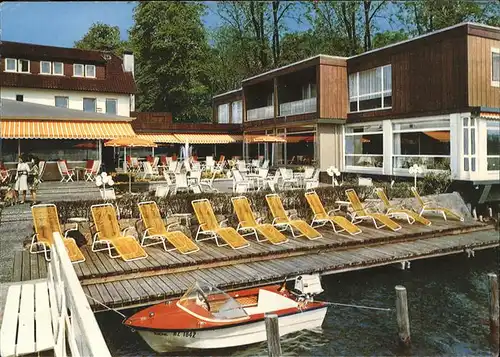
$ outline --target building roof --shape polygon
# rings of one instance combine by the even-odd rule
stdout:
[[[136,92],[136,87],[134,78],[131,72],[124,72],[122,59],[112,53],[101,51],[84,50],[73,48],[66,48],[33,44],[3,41],[0,44],[1,53],[3,58],[8,58],[27,59],[33,61],[57,61],[65,63],[73,63],[92,64],[104,66],[105,70],[105,79],[91,78],[78,78],[66,76],[54,76],[25,74],[21,73],[3,72],[0,78],[0,86],[68,90],[102,92],[132,94]]]
[[[0,116],[2,120],[13,119],[42,120],[88,121],[129,122],[135,119],[131,117],[113,115],[107,114],[86,112],[79,110],[63,108],[58,107],[12,100],[2,98],[0,101]]]
[[[242,87],[240,87],[240,88],[228,91],[214,96],[211,98],[217,98],[232,94],[235,94],[242,91]]]

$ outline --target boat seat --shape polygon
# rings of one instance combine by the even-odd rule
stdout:
[[[246,313],[250,315],[262,313],[272,312],[283,309],[297,307],[298,303],[285,297],[281,295],[264,289],[259,289],[258,302],[257,306],[253,307],[245,307],[244,309]]]
[[[0,355],[3,357],[31,354],[53,349],[55,339],[53,334],[51,309],[49,302],[49,292],[48,285],[46,280],[39,280],[26,282],[9,286],[6,297],[0,333]]]

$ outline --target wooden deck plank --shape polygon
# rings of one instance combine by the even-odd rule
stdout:
[[[136,287],[126,280],[122,280],[124,281],[116,282],[117,283],[121,284],[122,288],[126,291],[129,296],[131,302],[133,303],[138,301],[141,299],[141,295],[136,291]],[[118,292],[119,291],[121,289],[117,288]]]
[[[30,266],[31,276],[31,280],[39,279],[40,275],[39,276],[38,257],[37,258],[36,254],[30,254]]]
[[[11,281],[16,282],[21,281],[22,279],[22,266],[23,252],[21,251],[16,251],[14,254],[13,268],[12,273],[12,277]]]
[[[44,257],[38,256],[38,264],[39,278],[41,278],[42,279],[47,277],[48,264]]]
[[[22,281],[26,281],[31,280],[31,264],[30,255],[29,251],[23,251],[22,268],[22,275],[21,279]]]

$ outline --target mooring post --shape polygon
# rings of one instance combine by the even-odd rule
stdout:
[[[408,310],[407,295],[406,288],[399,285],[395,287],[396,293],[396,308],[398,327],[399,341],[403,346],[408,347],[411,345],[410,326]]]
[[[489,285],[489,309],[490,331],[490,335],[494,350],[494,351],[498,356],[499,348],[499,300],[498,279],[497,275],[493,273],[488,273]]]
[[[267,339],[268,349],[268,357],[277,357],[281,356],[281,347],[280,342],[279,327],[278,318],[277,314],[265,314],[265,322]]]

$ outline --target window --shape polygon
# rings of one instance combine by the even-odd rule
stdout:
[[[398,169],[407,169],[415,164],[417,164],[431,170],[447,170],[450,166],[450,120],[438,120],[410,122],[406,120],[399,123],[397,121],[393,123],[393,168]]]
[[[96,112],[96,99],[94,98],[83,98],[83,111],[88,112]]]
[[[377,109],[384,109],[392,107],[392,68],[390,64],[385,66],[376,68],[360,72],[354,73],[349,75],[349,86],[350,108],[350,112],[354,112]]]
[[[25,73],[30,73],[30,61],[28,60],[23,59],[19,59],[18,62],[18,72]]]
[[[492,86],[500,87],[500,49],[496,48],[492,48]]]
[[[236,124],[242,123],[242,101],[237,101],[232,103],[232,123],[238,123]]]
[[[90,77],[95,78],[96,76],[96,69],[95,65],[85,65],[85,75],[86,77]]]
[[[83,77],[84,75],[84,65],[82,64],[74,64],[73,67],[73,76],[79,77]]]
[[[64,96],[55,96],[55,106],[57,107],[64,108],[68,108],[69,100],[69,98]]]
[[[24,98],[24,96],[19,94],[17,95],[16,96],[16,101],[18,101],[23,102]]]
[[[106,114],[117,114],[117,100],[115,99],[108,99],[107,97],[105,105]]]
[[[5,61],[5,71],[8,72],[17,72],[17,60],[12,58],[6,58]]]
[[[229,104],[223,104],[218,106],[218,123],[229,123]]]
[[[45,61],[41,61],[40,64],[40,74],[51,74],[51,62]]]
[[[56,75],[64,75],[64,67],[63,63],[59,62],[54,62],[53,65],[53,74]]]
[[[463,118],[463,154],[464,160],[463,165],[464,171],[476,171],[476,132],[475,125],[476,121],[475,118]]]
[[[346,166],[355,166],[380,168],[381,169],[383,165],[383,138],[382,125],[379,123],[375,123],[370,125],[361,126],[345,127],[345,160]]]
[[[309,83],[309,84],[302,86],[302,99],[306,99],[315,98],[316,96],[316,84],[314,83]]]
[[[487,123],[487,171],[500,171],[500,121],[488,120]]]

